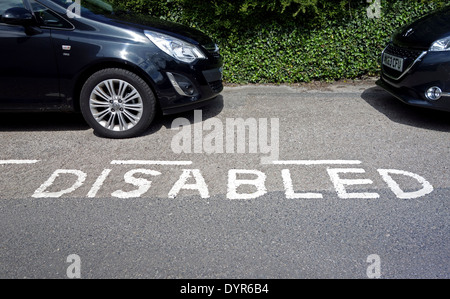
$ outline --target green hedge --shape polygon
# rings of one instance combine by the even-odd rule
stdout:
[[[366,1],[336,0],[267,0],[263,1],[249,0],[220,1],[174,0],[161,1],[151,0],[112,0],[121,4],[123,8],[151,14],[161,18],[186,24],[198,28],[213,37],[221,47],[225,63],[224,78],[227,83],[288,83],[309,82],[313,80],[329,81],[341,79],[353,79],[368,76],[378,76],[380,67],[380,54],[394,31],[412,20],[447,4],[447,1],[401,0],[394,1],[381,0],[381,18],[368,18],[367,9],[371,4]]]

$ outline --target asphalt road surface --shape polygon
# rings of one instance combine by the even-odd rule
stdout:
[[[75,114],[0,114],[0,278],[78,278],[235,279],[370,278],[450,278],[449,214],[450,184],[450,114],[413,108],[400,103],[370,81],[333,84],[319,87],[253,86],[227,87],[218,98],[200,111],[159,117],[144,136],[128,140],[109,140],[96,137],[80,116]]]

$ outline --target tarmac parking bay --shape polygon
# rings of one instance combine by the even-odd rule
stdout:
[[[449,278],[449,196],[450,192],[449,141],[450,124],[448,114],[411,108],[400,103],[370,82],[351,84],[336,83],[322,88],[251,86],[226,88],[221,98],[204,109],[199,122],[192,112],[158,119],[153,127],[142,137],[123,141],[97,138],[77,115],[3,115],[0,121],[2,152],[0,156],[0,240],[0,278],[70,278],[66,272],[73,262],[67,262],[68,257],[77,257],[81,263],[80,278],[237,278]],[[254,151],[228,152],[227,119],[238,125],[240,120],[253,119],[255,133],[266,127],[266,140],[260,139]],[[185,130],[172,130],[171,124],[182,117]],[[221,147],[212,147],[212,135],[225,142]],[[174,139],[192,147],[180,147],[175,151],[171,144]],[[270,151],[273,162],[263,164],[261,158],[266,158]],[[279,140],[271,138],[273,129],[279,129]],[[265,147],[277,140],[280,147]]]

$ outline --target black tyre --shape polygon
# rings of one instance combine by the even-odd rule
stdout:
[[[129,71],[121,69],[104,69],[92,75],[85,83],[81,91],[80,98],[80,105],[82,114],[86,121],[94,130],[97,135],[102,137],[118,139],[135,137],[141,135],[150,125],[154,118],[155,114],[156,99],[151,89],[145,81],[135,74]]]

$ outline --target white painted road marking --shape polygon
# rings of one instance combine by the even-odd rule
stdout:
[[[113,165],[156,165],[177,166],[184,166],[191,165],[194,163],[191,161],[161,161],[141,160],[115,160],[110,163]]]
[[[306,165],[304,166],[311,165],[355,165],[362,164],[362,162],[357,160],[292,160],[290,161],[273,161],[274,166],[275,165]]]
[[[265,186],[266,174],[260,171],[256,170],[238,170],[234,169],[229,171],[228,179],[227,194],[227,199],[254,199],[264,195],[268,192]],[[246,194],[248,193],[241,194],[237,192],[238,187],[242,185],[251,185],[255,186],[256,190],[254,193]],[[253,179],[237,179],[238,174],[245,174],[255,176],[257,177]]]
[[[139,198],[149,190],[152,182],[143,178],[138,178],[134,177],[134,174],[146,174],[150,175],[155,176],[161,175],[161,173],[156,171],[145,169],[136,169],[128,172],[124,175],[124,179],[126,183],[134,185],[139,188],[136,190],[127,192],[120,190],[114,191],[116,192],[111,193],[111,196],[124,199],[129,198]]]
[[[434,190],[433,186],[424,178],[416,174],[409,172],[400,170],[384,169],[379,169],[378,171],[384,180],[399,199],[412,199],[422,197],[429,194],[433,192]],[[413,178],[417,181],[422,185],[422,189],[414,192],[406,192],[401,189],[398,183],[394,180],[390,174],[402,175]]]
[[[323,195],[319,193],[295,193],[293,186],[293,184],[290,171],[289,169],[284,169],[283,168],[282,173],[283,182],[285,189],[286,198],[291,199],[322,199]]]
[[[357,198],[362,199],[372,199],[379,198],[379,194],[375,193],[348,193],[346,190],[345,185],[368,185],[373,184],[373,181],[368,179],[343,179],[339,177],[339,173],[354,173],[361,174],[365,173],[365,169],[327,169],[327,170],[339,197],[345,199],[353,199]]]
[[[413,199],[423,197],[433,192],[434,188],[426,179],[419,175],[411,172],[393,169],[377,169],[380,176],[397,198],[402,199]],[[255,169],[233,169],[228,171],[227,182],[227,199],[256,199],[268,193],[266,186],[267,174]],[[58,169],[33,193],[32,198],[59,198],[72,193],[83,185],[86,181],[88,174],[81,170],[73,169]],[[338,197],[344,199],[376,199],[381,197],[378,193],[351,193],[346,191],[346,186],[363,185],[372,185],[373,181],[366,178],[343,179],[340,175],[347,175],[366,174],[365,170],[361,168],[333,168],[327,167],[327,171]],[[192,190],[197,191],[201,198],[210,198],[209,189],[200,169],[183,169],[183,172],[168,194],[168,198],[176,198],[181,190]],[[143,178],[135,177],[135,175],[147,175],[158,176],[163,174],[157,171],[148,169],[132,169],[124,175],[124,182],[138,187],[133,191],[116,190],[109,195],[118,198],[139,198],[149,191],[151,187],[151,181]],[[290,169],[283,169],[281,173],[286,199],[323,199],[323,193],[302,193],[294,190]],[[338,165],[357,165],[363,163],[358,160],[292,160],[290,161],[274,161],[272,165],[295,165],[306,166],[323,165],[327,166]],[[114,160],[109,163],[115,165],[185,166],[192,165],[193,161],[167,161],[145,160]],[[102,187],[112,171],[111,169],[104,169],[94,182],[87,195],[88,198],[94,198]],[[422,187],[418,190],[405,191],[393,177],[398,175],[412,179]],[[60,176],[69,176],[66,184],[71,186],[57,191],[48,191]],[[38,160],[0,160],[0,165],[23,164],[35,164],[42,161]],[[253,188],[256,192],[238,192],[238,188],[245,185]],[[194,184],[187,183],[190,178],[195,180]],[[238,176],[246,176],[246,179],[238,178]],[[75,177],[74,181],[70,176]]]
[[[27,164],[35,164],[41,161],[39,160],[0,160],[0,165],[9,165],[16,164],[14,165]]]
[[[82,186],[86,179],[87,174],[79,170],[63,170],[61,169],[54,172],[50,178],[38,188],[32,196],[34,198],[58,198],[66,194],[71,193],[77,189]],[[55,181],[59,176],[64,174],[68,174],[73,175],[77,177],[77,179],[73,185],[67,189],[56,192],[50,192],[46,191]]]
[[[193,170],[184,170],[178,181],[174,185],[170,191],[168,195],[169,198],[176,198],[181,189],[192,190],[198,190],[202,198],[209,198],[209,194],[208,187],[199,169],[195,169]],[[192,176],[196,182],[195,184],[187,184],[188,179]]]

